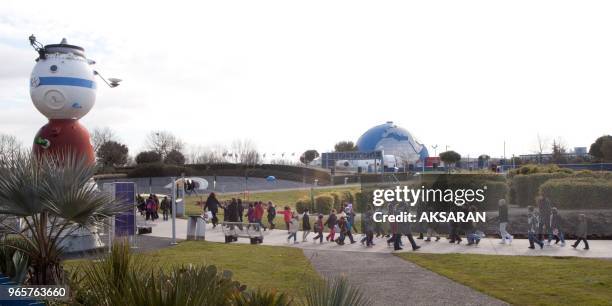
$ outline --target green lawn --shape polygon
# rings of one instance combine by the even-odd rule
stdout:
[[[162,249],[157,251],[145,253],[143,258],[151,265],[158,265],[166,269],[173,265],[188,264],[206,264],[215,265],[219,268],[232,271],[233,278],[244,284],[249,288],[256,288],[275,289],[289,294],[296,297],[302,296],[305,288],[312,281],[321,280],[300,248],[278,247],[259,245],[255,246],[246,244],[228,244],[200,241],[184,241],[175,246]],[[82,264],[85,260],[68,260],[64,263],[68,270],[71,266]]]
[[[262,201],[266,203],[271,200],[276,205],[277,209],[281,209],[287,205],[293,208],[298,200],[304,197],[310,197],[310,189],[302,189],[300,190],[276,191],[252,193],[248,195],[248,200],[244,193],[221,194],[218,198],[220,201],[229,200],[232,198],[240,198],[244,201]],[[188,196],[186,199],[186,215],[202,213],[202,208],[196,205],[196,201],[205,201],[208,194],[200,196]],[[356,192],[360,191],[359,187],[354,186],[350,187],[335,187],[313,190],[313,195],[316,196],[323,193],[336,192],[341,194],[347,191]]]
[[[612,260],[568,257],[499,256],[495,255],[459,254],[425,254],[404,253],[396,255],[432,271],[512,304],[527,305],[612,305]]]

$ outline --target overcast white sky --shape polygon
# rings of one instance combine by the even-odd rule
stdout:
[[[261,152],[300,152],[306,149],[330,150],[338,140],[355,140],[370,127],[391,120],[405,128],[424,144],[450,147],[465,156],[485,153],[500,157],[505,139],[508,155],[534,152],[538,133],[549,140],[561,138],[568,147],[589,146],[597,136],[612,133],[612,2],[606,1],[199,1],[191,3],[164,0],[161,4],[137,1],[0,1],[0,133],[14,134],[26,144],[47,120],[36,110],[29,99],[28,80],[36,55],[26,40],[33,32],[42,43],[57,43],[65,36],[69,42],[85,47],[88,57],[97,61],[96,67],[104,76],[123,78],[123,84],[115,89],[99,86],[96,106],[81,122],[88,128],[111,126],[129,146],[132,153],[143,148],[145,135],[152,130],[170,130],[191,145],[229,145],[235,139],[253,139]]]

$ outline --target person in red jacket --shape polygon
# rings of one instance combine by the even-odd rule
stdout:
[[[289,233],[291,218],[292,220],[292,212],[290,207],[285,205],[284,210],[278,212],[278,214],[283,214],[284,216],[284,222],[285,222],[288,233]]]
[[[257,201],[255,205],[254,212],[255,223],[258,223],[264,230],[265,232],[266,228],[262,222],[264,211],[263,203],[261,201]]]

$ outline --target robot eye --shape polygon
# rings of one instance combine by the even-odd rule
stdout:
[[[50,69],[52,72],[56,72],[58,68],[56,65],[52,65],[51,64]]]

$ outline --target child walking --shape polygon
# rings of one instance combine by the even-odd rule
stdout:
[[[548,239],[548,243],[549,245],[553,237],[556,239],[555,244],[557,244],[560,240],[561,242],[560,246],[565,246],[565,243],[564,234],[561,228],[561,222],[562,222],[561,218],[558,213],[558,211],[556,207],[552,207],[552,212],[550,218],[550,223],[551,235],[549,235]]]
[[[576,241],[571,247],[575,248],[578,246],[581,241],[584,241],[585,246],[584,248],[585,250],[589,250],[589,245],[587,239],[587,223],[585,214],[580,214],[579,217],[579,221],[577,235],[578,239]]]
[[[306,242],[307,240],[307,236],[309,235],[311,228],[310,222],[309,219],[309,214],[308,216],[309,210],[307,209],[306,208],[302,216],[302,229],[303,231],[302,242]]]
[[[508,208],[505,199],[500,199],[499,202],[499,212],[498,216],[499,222],[499,228],[501,239],[500,244],[507,244],[505,243],[511,244],[513,237],[512,235],[508,233],[507,229],[508,219]]]
[[[327,241],[334,241],[335,234],[336,230],[337,218],[335,209],[332,209],[332,210],[328,218],[325,223],[328,227],[330,231],[327,237],[326,238]]]
[[[540,227],[540,223],[539,216],[535,211],[533,206],[528,206],[528,237],[530,246],[527,248],[535,249],[534,243],[538,244],[542,250],[544,244],[538,237],[537,233]]]
[[[283,214],[284,221],[286,225],[286,230],[287,228],[288,233],[290,233],[290,224],[292,217],[292,212],[290,207],[285,205],[284,210],[278,212],[279,214]]]
[[[289,234],[287,241],[289,244],[292,237],[294,241],[294,244],[298,244],[297,239],[297,234],[299,225],[299,221],[297,212],[293,212],[291,218],[289,222]]]
[[[317,239],[319,239],[321,245],[323,242],[323,230],[324,226],[323,221],[323,214],[319,214],[317,220],[315,221],[314,228],[315,233],[318,235],[313,238],[313,242],[316,243]]]

